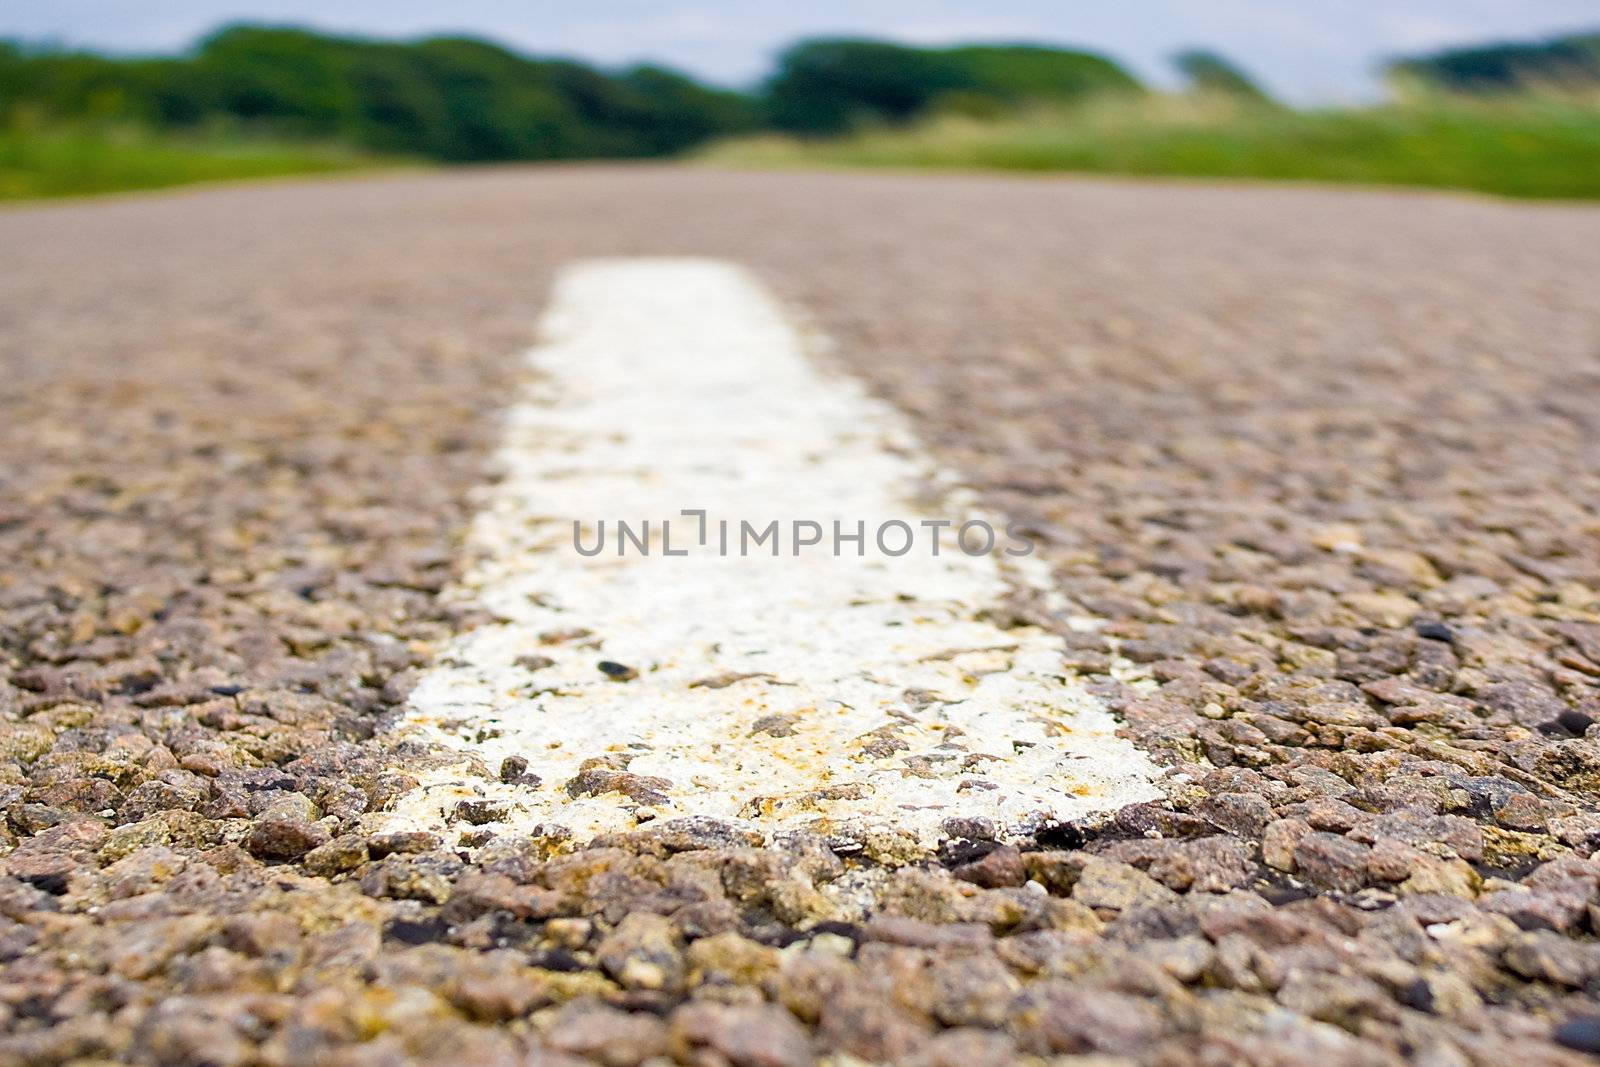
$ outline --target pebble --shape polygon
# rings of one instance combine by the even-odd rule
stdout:
[[[300,817],[280,812],[269,812],[256,820],[246,839],[246,846],[252,855],[269,860],[294,860],[329,842],[330,834],[326,828]]]
[[[613,661],[603,660],[598,662],[597,668],[612,681],[623,682],[629,681],[638,677],[638,672],[635,668]]]

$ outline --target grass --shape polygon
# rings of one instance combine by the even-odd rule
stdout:
[[[725,142],[710,149],[702,158],[729,165],[775,167],[804,165],[1064,171],[1133,175],[1310,180],[1443,187],[1531,198],[1600,198],[1600,102],[1572,97],[1543,96],[1491,101],[1432,98],[1358,109],[1296,110],[1249,105],[1218,98],[1153,96],[1136,99],[1106,99],[1069,110],[1039,110],[986,120],[947,115],[904,128],[869,130],[841,139],[808,141],[768,136]]]
[[[984,118],[942,115],[909,127],[871,130],[827,141],[761,136],[714,145],[701,158],[738,166],[838,166],[1065,171],[1134,175],[1308,180],[1444,187],[1531,198],[1600,198],[1600,99],[1552,93],[1489,101],[1433,97],[1360,109],[1293,110],[1245,104],[1224,98],[1162,95],[1105,98],[1070,109],[1042,109]],[[0,200],[161,188],[185,183],[337,172],[393,165],[397,162],[339,146],[260,140],[229,131],[183,137],[123,127],[39,127],[16,123],[0,127]]]
[[[336,172],[383,165],[387,161],[335,146],[297,144],[258,140],[234,135],[172,136],[125,128],[29,128],[0,126],[0,200],[66,196],[167,187],[190,183]]]

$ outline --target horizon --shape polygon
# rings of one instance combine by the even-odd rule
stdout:
[[[1265,0],[1219,0],[1202,13],[1178,0],[1151,0],[1143,6],[1144,19],[1105,9],[1079,10],[1066,19],[1036,0],[1018,0],[975,16],[951,0],[917,5],[898,0],[855,6],[830,1],[803,13],[777,9],[768,2],[742,6],[738,19],[720,13],[724,0],[706,0],[657,11],[641,0],[611,0],[591,5],[576,17],[567,8],[529,14],[502,0],[460,4],[446,21],[412,0],[389,4],[357,0],[333,18],[322,17],[309,0],[238,4],[222,0],[177,0],[157,14],[130,11],[102,0],[61,0],[49,4],[24,2],[0,13],[0,36],[25,43],[124,55],[179,55],[230,23],[289,26],[324,34],[399,41],[438,36],[471,36],[525,55],[568,58],[611,69],[645,63],[671,67],[714,85],[744,89],[759,85],[784,47],[808,37],[868,37],[928,48],[964,44],[1022,44],[1081,50],[1105,55],[1156,88],[1178,84],[1169,57],[1188,47],[1221,52],[1290,104],[1318,104],[1370,100],[1382,95],[1381,65],[1396,57],[1512,40],[1537,40],[1595,29],[1600,15],[1576,0],[1535,0],[1512,12],[1495,3],[1421,0],[1382,10],[1344,0],[1314,12],[1279,10]]]

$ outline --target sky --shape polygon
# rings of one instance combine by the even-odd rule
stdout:
[[[232,21],[290,23],[372,36],[405,37],[447,32],[489,37],[528,53],[572,55],[610,66],[644,60],[663,62],[725,85],[749,85],[764,75],[781,45],[804,36],[844,34],[878,36],[912,43],[939,44],[976,40],[1029,41],[1087,47],[1109,53],[1155,84],[1171,83],[1166,58],[1178,49],[1203,45],[1226,53],[1279,95],[1298,104],[1366,99],[1380,92],[1374,73],[1385,56],[1498,39],[1533,38],[1571,30],[1600,29],[1600,0],[930,0],[455,0],[448,4],[417,0],[224,0],[0,0],[0,36],[125,52],[179,51],[216,25]]]

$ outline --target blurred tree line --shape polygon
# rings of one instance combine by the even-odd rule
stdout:
[[[869,41],[819,40],[801,43],[782,55],[777,72],[759,92],[748,94],[710,87],[674,71],[650,65],[609,73],[576,61],[525,57],[485,41],[461,37],[395,42],[330,36],[302,29],[241,25],[215,32],[186,56],[120,57],[26,47],[0,40],[0,122],[8,124],[130,123],[163,131],[236,130],[284,138],[344,142],[375,152],[456,161],[649,156],[670,155],[712,138],[768,127],[806,134],[832,134],[865,123],[902,122],[942,102],[980,110],[1032,98],[1065,99],[1103,90],[1137,92],[1139,84],[1115,63],[1087,53],[1040,47],[983,46],[930,50]]]
[[[1500,94],[1523,91],[1593,92],[1600,84],[1600,33],[1585,33],[1529,43],[1504,43],[1446,50],[1427,55],[1397,60],[1389,66],[1390,78],[1404,88],[1423,88],[1471,94]]]
[[[777,129],[800,134],[838,134],[867,123],[894,123],[910,120],[937,106],[984,115],[1028,102],[1062,102],[1102,92],[1135,94],[1143,88],[1129,73],[1107,58],[1086,52],[1027,45],[977,45],[929,50],[873,40],[820,39],[801,42],[780,55],[777,71],[763,89],[763,115]]]
[[[422,157],[454,162],[670,155],[717,137],[767,129],[808,136],[830,136],[865,127],[901,124],[935,111],[996,118],[1024,104],[1071,102],[1095,94],[1141,95],[1141,83],[1112,60],[1087,52],[1024,44],[920,48],[864,39],[817,39],[800,42],[781,55],[774,74],[753,94],[710,87],[656,65],[609,72],[572,60],[530,58],[481,40],[451,37],[402,42],[336,37],[296,28],[238,25],[221,29],[184,56],[120,57],[26,47],[0,40],[0,130],[121,123],[161,132],[239,132],[293,140],[335,142],[378,153]],[[1452,91],[1502,91],[1545,85],[1600,84],[1600,34],[1537,43],[1456,50],[1392,63],[1397,80]],[[1259,87],[1227,59],[1212,52],[1190,51],[1173,58],[1194,91],[1258,105],[1272,104]]]
[[[645,65],[612,75],[574,61],[527,58],[486,42],[462,38],[439,38],[403,43],[333,37],[298,29],[234,25],[207,38],[189,55],[172,58],[116,58],[86,53],[30,50],[0,41],[0,119],[43,123],[125,121],[165,130],[203,129],[221,124],[284,138],[347,142],[372,151],[458,161],[644,156],[671,154],[716,135],[748,130],[757,124],[757,105],[743,94],[708,87],[669,70]]]

